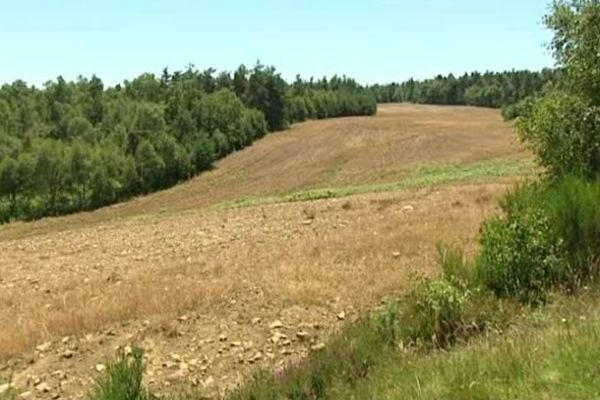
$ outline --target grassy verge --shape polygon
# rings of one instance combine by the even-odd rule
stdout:
[[[404,179],[395,182],[309,189],[285,194],[271,196],[247,197],[217,204],[212,208],[223,209],[242,208],[270,204],[306,201],[321,199],[345,197],[358,194],[384,192],[402,189],[427,187],[463,181],[477,181],[482,179],[509,176],[529,175],[535,170],[531,160],[503,159],[494,159],[471,164],[459,165],[439,165],[418,167]]]
[[[596,288],[582,298],[574,299],[561,296],[554,299],[554,306],[540,310],[524,308],[512,320],[504,334],[491,333],[446,349],[431,351],[415,348],[393,348],[374,345],[373,330],[359,324],[332,341],[325,352],[316,355],[306,364],[288,375],[276,379],[262,374],[251,384],[232,396],[231,400],[272,399],[531,399],[591,399],[600,397],[600,347],[596,346],[600,338],[600,313],[598,309],[599,292]]]
[[[600,317],[596,310],[591,314],[582,309],[581,305],[572,303],[562,310],[553,310],[531,315],[526,320],[503,335],[479,340],[467,346],[459,346],[450,351],[435,352],[427,355],[411,352],[389,356],[364,379],[351,384],[338,384],[330,388],[329,398],[350,399],[562,399],[591,399],[600,397],[600,347],[596,346],[600,338]]]

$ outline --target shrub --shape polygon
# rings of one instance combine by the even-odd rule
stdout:
[[[503,105],[501,110],[503,118],[508,121],[513,120],[519,117],[528,115],[531,111],[535,103],[535,98],[531,97],[527,97],[515,103]]]
[[[138,348],[133,348],[131,355],[121,354],[118,360],[112,364],[108,366],[106,374],[97,381],[90,395],[91,400],[150,400],[156,398],[146,391],[142,384],[143,370],[143,351]]]
[[[401,299],[389,301],[382,309],[375,313],[373,318],[375,329],[384,342],[392,344],[405,343],[420,347],[444,347],[453,343],[460,335],[466,321],[465,310],[470,299],[471,291],[464,286],[442,279],[429,280],[425,278],[416,284],[414,289]]]
[[[546,200],[542,203],[547,208],[551,223],[558,236],[562,239],[562,248],[567,267],[567,273],[563,278],[562,284],[570,290],[575,291],[585,284],[597,277],[600,257],[600,181],[589,183],[574,177],[566,177],[549,188],[545,196]]]
[[[373,317],[374,328],[385,343],[392,344],[404,343],[419,347],[445,347],[461,339],[466,339],[474,333],[504,325],[505,313],[503,309],[504,303],[500,302],[477,281],[474,266],[467,262],[461,249],[439,245],[438,249],[440,257],[441,276],[436,279],[422,279],[417,282],[413,290],[400,299],[395,298],[388,301]]]
[[[502,204],[506,216],[494,218],[485,225],[481,241],[482,246],[478,261],[478,274],[483,283],[501,297],[515,295],[522,301],[536,303],[544,300],[549,289],[559,288],[574,292],[598,276],[600,253],[600,181],[590,183],[580,178],[568,176],[550,183],[524,186],[506,196]]]
[[[463,287],[451,283],[443,279],[423,281],[416,286],[413,292],[408,295],[402,317],[404,334],[402,336],[413,342],[425,344],[430,343],[434,345],[443,347],[451,344],[456,340],[458,332],[463,325],[465,305],[469,299],[470,292]]]
[[[487,222],[484,227],[481,239],[481,250],[478,261],[478,269],[479,277],[484,284],[500,296],[516,296],[522,301],[533,304],[545,301],[547,292],[555,283],[560,281],[560,276],[564,271],[564,261],[562,257],[561,241],[557,239],[551,228],[550,221],[543,211],[534,209],[514,210],[505,218],[497,217]]]
[[[600,172],[600,108],[590,106],[580,98],[566,94],[557,92],[547,96],[532,106],[531,111],[525,118],[519,118],[517,125],[517,131],[522,139],[536,155],[539,163],[544,166],[552,177],[560,177],[571,174],[593,180]]]

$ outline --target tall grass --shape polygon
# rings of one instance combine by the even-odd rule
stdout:
[[[461,346],[447,352],[437,352],[426,355],[410,352],[398,354],[372,372],[368,378],[353,386],[342,386],[331,389],[337,399],[449,399],[458,400],[489,399],[600,399],[600,375],[597,370],[600,357],[600,348],[597,344],[600,339],[600,320],[596,317],[591,320],[581,321],[577,320],[564,322],[556,315],[549,313],[550,322],[544,324],[543,328],[535,328],[528,323],[504,335],[481,339],[467,346]],[[577,312],[577,307],[569,311]]]
[[[105,375],[97,381],[90,394],[90,400],[151,400],[157,398],[145,390],[142,383],[144,367],[143,362],[143,351],[138,348],[133,348],[131,354],[121,353],[118,360],[108,366]]]
[[[564,252],[564,256],[568,269],[565,282],[570,290],[577,290],[582,286],[597,277],[600,258],[600,181],[591,183],[572,177],[566,177],[553,185],[546,196],[547,208],[553,228],[561,239]]]

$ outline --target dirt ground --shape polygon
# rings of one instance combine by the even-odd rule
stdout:
[[[417,165],[441,163],[466,163],[506,156],[527,156],[515,142],[510,127],[495,110],[455,107],[384,105],[377,116],[310,122],[294,126],[291,130],[267,136],[256,144],[219,162],[216,169],[175,188],[93,212],[0,227],[0,376],[11,376],[22,398],[82,398],[118,350],[137,344],[146,350],[148,386],[162,393],[189,387],[214,396],[235,385],[259,368],[282,368],[323,345],[328,334],[378,304],[382,298],[405,288],[412,273],[431,274],[436,272],[436,245],[440,242],[463,245],[472,253],[481,221],[496,209],[497,198],[511,185],[512,179],[481,183],[463,183],[435,188],[406,190],[308,202],[288,203],[218,211],[208,207],[217,203],[251,195],[268,195],[324,186],[393,181]]]

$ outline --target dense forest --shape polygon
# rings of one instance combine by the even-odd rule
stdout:
[[[336,76],[316,82],[298,79],[292,84],[287,84],[273,68],[258,64],[250,70],[242,66],[233,73],[224,72],[218,73],[213,69],[198,71],[192,66],[182,71],[169,72],[166,68],[160,76],[147,73],[113,87],[106,87],[97,76],[67,82],[61,76],[38,89],[20,80],[0,87],[0,223],[18,219],[31,219],[91,209],[171,186],[210,168],[215,160],[245,147],[268,132],[285,129],[290,123],[311,119],[356,115],[373,115],[378,105],[371,94],[350,78]]]
[[[446,76],[439,75],[435,78],[420,81],[412,79],[402,83],[393,83],[386,85],[374,85],[369,88],[379,103],[398,102],[405,102],[427,104],[456,105],[467,105],[500,108],[505,106],[505,117],[512,118],[517,111],[514,105],[524,100],[540,96],[551,88],[558,79],[560,74],[560,69],[545,69],[539,72],[526,70],[520,71],[492,72],[481,73],[475,72],[457,77],[451,74]]]

